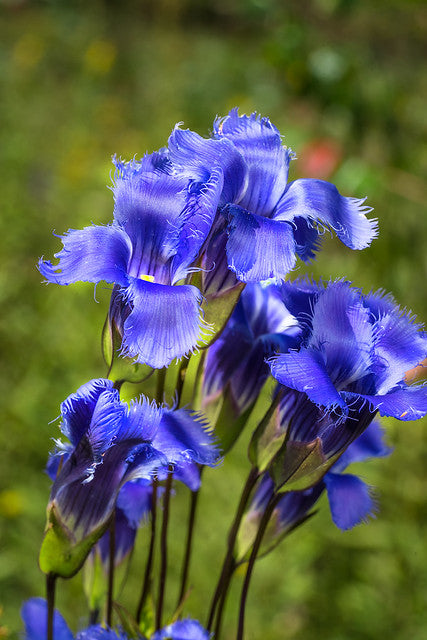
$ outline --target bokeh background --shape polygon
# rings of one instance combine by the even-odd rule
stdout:
[[[99,345],[109,292],[86,284],[69,287],[43,286],[35,265],[39,255],[51,256],[60,246],[53,233],[111,220],[112,195],[108,188],[112,153],[127,159],[161,147],[176,121],[207,136],[214,117],[237,105],[246,114],[255,110],[270,117],[297,154],[291,177],[321,177],[335,182],[344,195],[367,196],[380,222],[380,236],[367,251],[353,252],[328,237],[316,264],[298,271],[328,277],[346,276],[366,290],[381,288],[392,291],[399,302],[427,321],[426,117],[427,77],[425,62],[427,35],[427,5],[414,0],[119,0],[30,2],[6,0],[0,1],[1,262],[0,287],[1,394],[0,451],[0,600],[2,608],[0,637],[20,630],[19,608],[23,599],[44,593],[43,579],[37,567],[37,553],[42,536],[49,482],[43,471],[52,436],[57,438],[59,403],[85,381],[105,374]],[[424,640],[427,636],[427,422],[384,422],[394,453],[388,460],[378,460],[363,468],[364,478],[379,488],[380,517],[346,534],[333,527],[324,501],[318,515],[257,566],[250,596],[247,624],[247,640],[378,640]],[[224,537],[246,469],[245,437],[221,468],[206,474],[203,508],[197,532],[193,590],[187,602],[187,612],[203,620],[224,545]],[[79,575],[61,587],[57,602],[74,630],[86,620]],[[187,497],[178,487],[173,505],[171,575],[174,580],[179,568],[180,524]],[[236,578],[227,613],[224,638],[234,638],[233,600],[242,581]],[[122,598],[135,602],[140,576],[132,574]],[[142,535],[137,552],[143,557],[144,540]],[[171,604],[177,595],[173,586],[168,595]]]

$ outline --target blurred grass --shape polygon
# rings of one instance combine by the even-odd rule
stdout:
[[[318,176],[333,180],[344,195],[367,196],[380,222],[380,236],[367,251],[352,252],[328,237],[316,264],[298,270],[327,278],[344,276],[367,289],[383,287],[422,318],[427,319],[426,188],[427,155],[425,114],[427,74],[422,64],[427,28],[427,11],[424,2],[327,0],[282,2],[274,0],[235,1],[171,0],[132,2],[29,2],[5,0],[0,4],[0,112],[2,199],[0,234],[2,246],[0,339],[2,354],[0,377],[2,400],[0,491],[0,599],[4,609],[0,622],[14,632],[20,628],[19,610],[22,599],[43,594],[43,580],[36,564],[50,482],[42,473],[51,438],[59,435],[56,421],[60,402],[86,380],[105,374],[98,343],[110,292],[100,285],[93,302],[93,286],[81,284],[66,288],[41,286],[35,260],[60,249],[52,233],[110,220],[113,198],[107,187],[112,153],[128,158],[162,146],[176,121],[207,135],[215,114],[224,115],[232,106],[270,116],[298,156],[290,177]],[[426,422],[388,423],[386,428],[395,451],[390,459],[377,461],[362,470],[365,478],[379,488],[381,511],[377,520],[342,535],[330,522],[325,503],[318,516],[257,567],[250,597],[247,630],[248,640],[321,640],[373,640],[389,635],[396,640],[422,640],[427,636],[426,457]],[[194,561],[195,586],[188,602],[188,612],[203,619],[217,571],[225,534],[245,471],[245,438],[219,469],[206,473],[203,508],[197,533],[198,553]],[[80,577],[65,584],[57,602],[75,629],[81,620]],[[171,532],[171,575],[178,576],[182,512],[187,495],[177,487]],[[232,640],[234,632],[233,598],[238,596],[239,578],[230,597],[224,637]],[[135,600],[137,577],[132,577],[125,590]]]

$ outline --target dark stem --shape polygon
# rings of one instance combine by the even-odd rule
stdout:
[[[179,407],[181,403],[184,384],[187,371],[191,355],[188,357],[182,359],[179,369],[177,379],[175,392],[176,396],[176,408],[180,408]]]
[[[233,562],[233,555],[235,543],[241,520],[243,516],[245,508],[251,492],[259,476],[259,471],[254,466],[250,472],[243,488],[240,500],[228,537],[228,549],[223,563],[221,572],[211,603],[207,624],[207,630],[210,631],[212,627],[216,609],[220,598],[223,591],[228,589]]]
[[[113,514],[109,530],[109,560],[108,583],[107,601],[106,622],[110,629],[112,625],[113,603],[114,579],[115,561],[115,511]]]
[[[89,612],[89,626],[95,625],[98,623],[99,613],[100,613],[99,609],[94,609]]]
[[[152,571],[154,554],[156,530],[157,514],[157,489],[158,483],[155,478],[153,481],[153,486],[151,510],[151,534],[149,550],[145,569],[144,580],[141,596],[138,605],[136,615],[136,620],[139,625],[142,613],[149,593],[151,588],[152,578]]]
[[[185,552],[181,573],[181,586],[177,604],[177,610],[182,605],[185,595],[187,587],[190,564],[194,529],[195,519],[200,489],[196,491],[191,491],[190,505]],[[200,475],[202,472],[202,466],[200,469]]]
[[[214,635],[214,639],[219,639],[221,631],[221,627],[223,616],[224,611],[228,593],[228,588],[235,570],[237,566],[233,558],[231,563],[226,581],[225,581],[220,601],[218,607],[217,611],[215,628]]]
[[[261,519],[260,523],[249,560],[243,585],[241,595],[239,613],[238,628],[236,640],[243,640],[244,634],[244,622],[246,603],[251,577],[259,549],[270,518],[282,495],[280,494],[276,494],[271,498]]]
[[[46,577],[46,589],[47,611],[47,640],[54,640],[54,617],[55,601],[55,597],[56,575],[49,573]]]
[[[157,378],[156,394],[155,399],[158,404],[162,404],[164,399],[165,382],[166,378],[167,368],[158,369]]]
[[[160,629],[162,625],[163,602],[164,602],[165,589],[167,570],[167,535],[169,516],[169,510],[173,476],[173,472],[169,468],[163,499],[163,516],[161,533],[160,544],[161,555],[160,562],[160,570],[158,596],[156,614],[156,631]]]

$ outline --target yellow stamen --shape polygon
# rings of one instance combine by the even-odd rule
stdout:
[[[139,278],[144,281],[150,282],[154,282],[154,276],[150,275],[140,275]]]

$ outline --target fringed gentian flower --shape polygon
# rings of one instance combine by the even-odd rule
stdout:
[[[216,119],[212,139],[205,139],[188,130],[175,129],[169,140],[169,149],[172,160],[185,171],[202,179],[208,167],[220,166],[224,176],[224,187],[221,195],[219,215],[210,234],[202,264],[205,270],[203,292],[213,292],[231,284],[227,268],[242,282],[257,282],[270,278],[283,280],[294,267],[297,254],[304,262],[313,259],[325,227],[334,231],[341,241],[352,249],[364,249],[377,235],[376,221],[365,217],[371,209],[364,205],[364,200],[341,196],[334,184],[314,179],[302,179],[288,183],[288,170],[293,153],[282,145],[282,138],[276,127],[266,118],[262,118],[256,114],[239,116],[236,108],[224,118]]]
[[[276,416],[277,430],[286,435],[286,446],[282,451],[280,478],[282,484],[306,468],[305,473],[313,469],[314,460],[319,468],[332,463],[369,425],[377,411],[384,416],[391,416],[401,420],[415,420],[427,414],[427,387],[422,385],[408,385],[405,381],[405,372],[421,362],[427,354],[427,337],[409,315],[401,310],[390,297],[380,293],[372,293],[366,296],[346,282],[338,281],[325,286],[303,282],[281,285],[282,298],[288,308],[302,323],[304,336],[301,347],[270,359],[271,372],[282,386],[283,396]],[[307,455],[311,458],[313,464],[307,464]]]
[[[305,490],[285,492],[273,511],[262,543],[261,554],[265,554],[276,547],[284,537],[314,514],[311,510],[326,489],[332,519],[336,526],[343,530],[347,530],[367,520],[368,516],[373,516],[376,510],[376,503],[372,495],[372,488],[357,476],[342,472],[352,463],[365,461],[371,458],[382,457],[391,454],[391,449],[383,442],[383,431],[378,422],[374,420],[362,435],[353,442],[320,482]],[[261,519],[270,501],[275,494],[275,485],[267,471],[262,476],[250,506],[241,524],[238,539],[238,561],[242,561],[250,551]]]
[[[41,260],[38,268],[48,281],[63,285],[81,281],[97,283],[103,281],[115,284],[110,308],[110,322],[114,322],[122,336],[122,354],[153,367],[160,368],[193,350],[203,335],[204,327],[200,309],[201,293],[196,287],[180,283],[186,276],[208,233],[215,214],[222,185],[222,174],[218,169],[206,174],[204,182],[197,182],[175,173],[164,154],[153,154],[140,160],[127,163],[115,162],[117,167],[113,189],[115,202],[113,223],[106,226],[92,226],[79,230],[69,230],[62,238],[63,248],[56,256],[59,260],[57,265]]]
[[[62,422],[61,429],[72,445],[66,448],[66,459],[60,466],[52,488],[48,510],[48,526],[41,552],[40,561],[43,570],[67,577],[77,571],[90,549],[106,528],[114,510],[119,492],[125,483],[136,478],[150,479],[155,471],[173,465],[195,463],[213,465],[218,457],[212,437],[199,417],[183,409],[174,411],[164,407],[158,408],[143,398],[129,406],[120,401],[119,394],[110,380],[98,379],[84,385],[61,405]],[[56,544],[59,533],[63,537],[65,546],[75,550],[75,556],[68,561],[66,552],[48,555],[49,545]]]
[[[21,616],[25,626],[25,640],[46,640],[47,634],[47,605],[46,600],[42,598],[34,597],[24,603],[21,610]],[[55,609],[53,620],[53,635],[55,640],[73,640],[73,635],[61,614]]]

